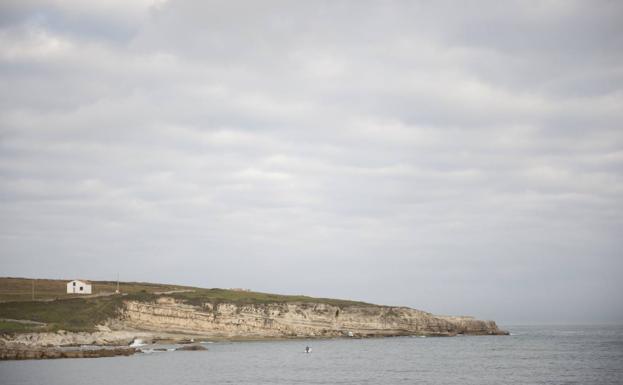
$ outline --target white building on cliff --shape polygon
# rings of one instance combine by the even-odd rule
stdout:
[[[91,294],[92,292],[92,285],[87,281],[78,280],[74,280],[67,283],[67,293],[72,294]]]

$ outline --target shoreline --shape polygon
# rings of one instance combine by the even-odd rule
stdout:
[[[23,333],[12,335],[0,334],[0,361],[26,360],[33,359],[87,358],[95,358],[121,356],[130,356],[135,354],[176,350],[193,351],[208,350],[202,345],[213,342],[259,342],[305,340],[369,339],[404,337],[453,337],[449,335],[430,335],[407,333],[330,336],[233,336],[176,333],[157,333],[146,331],[125,330],[108,332],[110,341],[106,343],[78,343],[86,341],[84,337],[90,334],[92,338],[101,336],[101,332],[90,333],[61,331],[56,333],[44,332]],[[42,335],[74,338],[74,341],[55,345],[48,343],[43,343],[46,338],[34,338]],[[495,336],[501,334],[464,334],[468,336]],[[118,338],[121,333],[125,338],[114,340],[115,334]],[[175,344],[174,348],[162,348]],[[27,343],[28,339],[37,342]]]
[[[121,289],[128,291],[119,295],[71,296],[61,300],[5,302],[0,304],[0,347],[7,357],[20,356],[12,350],[40,350],[43,357],[49,356],[58,357],[51,350],[66,352],[68,347],[78,351],[84,346],[97,349],[108,347],[126,348],[136,346],[135,340],[140,339],[149,345],[162,344],[188,344],[197,341],[265,341],[349,338],[370,338],[412,336],[509,335],[491,320],[480,320],[470,316],[437,315],[424,311],[403,306],[387,306],[340,299],[317,298],[300,295],[285,295],[216,288],[208,289],[144,283],[125,283]],[[65,291],[65,281],[41,281],[39,286],[47,296],[60,295]],[[31,282],[23,279],[0,279],[8,287],[22,287],[27,283],[29,289]],[[106,282],[94,283],[102,293],[111,286]]]

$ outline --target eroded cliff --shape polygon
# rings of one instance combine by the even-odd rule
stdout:
[[[438,316],[412,308],[368,305],[337,306],[323,303],[265,303],[261,304],[211,303],[192,305],[165,296],[151,302],[135,301],[125,301],[120,315],[121,327],[126,327],[152,331],[172,331],[230,338],[255,338],[324,337],[351,336],[356,337],[414,335],[437,336],[451,336],[459,334],[476,334],[487,335],[508,334],[499,329],[494,321],[482,321],[467,317],[456,317]]]

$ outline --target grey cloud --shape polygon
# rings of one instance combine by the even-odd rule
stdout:
[[[622,289],[615,272],[620,271],[622,171],[620,40],[609,38],[620,31],[621,7],[615,2],[547,2],[527,6],[524,2],[482,2],[469,7],[443,2],[378,2],[252,3],[173,1],[162,3],[100,4],[93,10],[65,2],[4,4],[0,41],[0,129],[0,254],[3,275],[111,278],[120,270],[122,278],[342,297],[413,306],[440,313],[470,313],[507,322],[587,322],[623,320],[623,307],[607,294]]]

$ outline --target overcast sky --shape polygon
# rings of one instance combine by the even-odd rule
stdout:
[[[3,0],[0,11],[0,275],[55,278],[122,279],[216,287],[244,287],[260,291],[358,299],[375,303],[405,305],[441,314],[469,314],[503,323],[623,322],[623,2],[617,1],[482,1],[475,2],[391,1],[52,1]]]

